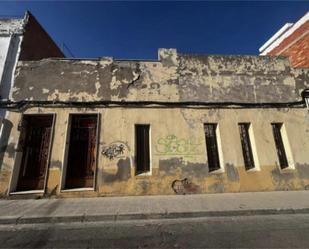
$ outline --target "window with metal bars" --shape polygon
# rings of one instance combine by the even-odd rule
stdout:
[[[252,150],[252,149],[249,132],[250,127],[250,123],[239,123],[239,129],[241,141],[242,148],[244,161],[245,166],[246,170],[249,170],[256,167],[255,166]]]
[[[289,167],[286,153],[282,137],[282,128],[283,124],[281,123],[272,123],[272,127],[275,143],[278,157],[280,166],[282,170],[283,169]]]
[[[149,135],[150,125],[135,125],[136,151],[136,175],[149,172],[150,170],[150,154]]]
[[[217,132],[217,124],[215,123],[206,123],[208,124],[204,124],[204,128],[205,134],[206,143],[208,162],[209,172],[214,171],[220,169],[220,164],[218,148],[217,137],[216,130]]]

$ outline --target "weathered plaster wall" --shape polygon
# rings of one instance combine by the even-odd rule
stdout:
[[[287,102],[299,100],[301,96],[295,91],[296,83],[295,75],[290,66],[288,59],[280,57],[238,56],[214,56],[178,54],[175,49],[160,49],[159,54],[159,61],[121,61],[110,58],[104,57],[99,60],[64,60],[48,59],[34,62],[30,61],[19,62],[16,74],[16,79],[13,91],[13,100],[51,100],[74,101],[119,100],[136,101],[182,101],[225,102],[259,103],[264,102]],[[308,71],[303,70],[304,77],[308,77]],[[301,89],[301,82],[296,85]]]
[[[200,101],[203,97],[207,100],[218,102],[226,102],[230,101],[237,102],[251,102],[255,103],[268,102],[277,102],[294,101],[297,97],[294,92],[295,82],[293,75],[291,75],[291,69],[287,60],[280,58],[273,59],[268,57],[246,56],[201,56],[184,55],[180,56],[181,66],[179,71],[181,75],[180,80],[180,89],[181,99],[188,101],[193,100]]]
[[[295,77],[296,89],[296,93],[301,94],[302,90],[307,89],[309,88],[309,69],[295,69],[294,68],[293,73]]]
[[[0,19],[0,99],[9,99],[9,94],[12,84],[15,69],[19,55],[20,50],[20,46],[24,29],[25,21],[24,17],[19,19]]]
[[[3,35],[8,35],[6,36],[13,34],[21,34],[23,33],[24,23],[24,19],[22,18],[18,19],[0,19],[0,34]]]
[[[14,78],[14,74],[18,59],[20,51],[20,45],[22,40],[22,36],[18,35],[13,35],[8,38],[7,37],[8,45],[4,62],[3,67],[3,72],[2,77],[0,83],[0,98],[4,100],[10,99],[11,98],[10,93],[13,84]],[[0,112],[2,112],[5,110],[1,110]]]
[[[137,109],[133,108],[81,109],[63,109],[31,108],[25,113],[56,113],[56,118],[52,149],[48,175],[47,194],[63,196],[132,195],[159,194],[175,194],[172,184],[180,189],[185,185],[186,193],[208,193],[258,191],[287,190],[308,189],[309,185],[309,121],[308,112],[304,109],[203,109],[157,108]],[[96,191],[60,192],[63,167],[68,123],[70,113],[100,113],[100,124],[96,184]],[[20,162],[21,152],[16,151],[19,135],[17,125],[21,117],[20,113],[10,112],[9,119],[12,125],[8,146],[5,150],[0,177],[0,192],[5,195],[8,188],[12,172],[17,169]],[[151,124],[151,176],[135,176],[135,153],[134,124]],[[215,122],[219,124],[222,147],[224,172],[209,174],[203,125],[207,122]],[[245,171],[238,127],[238,122],[251,122],[255,139],[260,167],[258,171]],[[294,162],[295,169],[280,171],[270,122],[283,122],[286,128]],[[122,145],[124,153],[111,153],[113,147]],[[184,178],[187,178],[190,183],[185,184]]]
[[[1,81],[3,73],[6,60],[9,48],[10,43],[10,39],[11,40],[9,36],[3,37],[4,36],[0,36],[0,84],[1,82]]]
[[[138,108],[129,107],[87,108],[28,108],[24,113],[56,113],[56,118],[53,143],[47,181],[47,195],[70,196],[174,194],[174,189],[180,189],[187,193],[207,193],[309,189],[309,138],[309,117],[306,108],[264,108],[212,109],[204,107],[160,108],[151,107],[147,108],[142,105]],[[106,57],[96,60],[47,59],[39,61],[23,61],[18,63],[12,97],[14,101],[25,100],[51,100],[87,102],[91,101],[130,101],[199,102],[274,103],[291,102],[301,100],[300,92],[308,86],[308,70],[292,70],[287,59],[279,57],[239,56],[208,56],[179,54],[173,49],[160,49],[159,54],[159,61],[121,61]],[[60,192],[63,174],[68,122],[70,113],[100,113],[99,143],[95,191]],[[2,167],[0,175],[0,191],[3,195],[7,193],[10,185],[12,192],[22,152],[16,151],[19,135],[17,127],[22,114],[17,112],[10,112],[7,124],[8,146],[2,148],[0,155],[0,163]],[[151,124],[151,176],[135,176],[135,153],[134,124]],[[223,172],[209,173],[203,123],[214,122],[219,124],[223,159]],[[245,171],[238,127],[238,122],[251,122],[254,133],[260,170]],[[295,169],[280,171],[271,126],[271,122],[283,122],[287,132]],[[122,152],[114,153],[114,148],[121,146]]]

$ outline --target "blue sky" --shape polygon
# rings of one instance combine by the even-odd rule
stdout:
[[[58,44],[65,43],[76,57],[86,58],[91,57],[111,56],[120,59],[157,59],[157,48],[177,48],[178,52],[187,53],[220,54],[258,54],[258,48],[280,28],[287,22],[295,22],[309,10],[309,1],[262,1],[258,2],[248,1],[235,2],[231,1],[207,1],[199,2],[193,1],[169,2],[151,1],[134,2],[128,1],[122,2],[118,1],[110,2],[94,1],[37,2],[22,1],[18,2],[0,2],[0,16],[21,15],[28,9],[33,13],[46,30]]]

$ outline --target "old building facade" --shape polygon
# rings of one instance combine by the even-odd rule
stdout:
[[[3,196],[14,196],[20,194],[29,194],[64,197],[77,196],[138,195],[263,191],[308,189],[309,185],[309,118],[303,92],[309,86],[309,75],[306,69],[299,70],[292,67],[285,57],[251,56],[215,56],[182,54],[173,49],[159,49],[159,61],[115,60],[109,56],[94,60],[50,59],[18,62],[11,102],[2,102],[1,107],[9,109],[8,121],[12,124],[6,149],[2,154],[0,181],[0,191]]]

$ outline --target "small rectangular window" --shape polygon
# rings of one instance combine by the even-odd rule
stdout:
[[[242,148],[244,161],[245,166],[246,170],[249,170],[255,168],[254,158],[253,156],[252,149],[249,132],[250,124],[251,123],[239,123],[239,129],[241,141]]]
[[[272,123],[272,126],[275,143],[278,157],[280,166],[282,170],[283,169],[289,167],[288,161],[286,153],[284,146],[284,143],[282,137],[282,128],[283,124],[281,123]]]
[[[217,136],[216,132],[217,128],[217,124],[213,123],[207,123],[209,124],[204,124],[205,137],[206,141],[207,153],[208,160],[209,172],[214,171],[220,169],[220,163],[218,147]]]
[[[140,174],[150,172],[150,153],[149,134],[150,126],[148,125],[137,125],[135,126],[136,146],[136,174]]]

